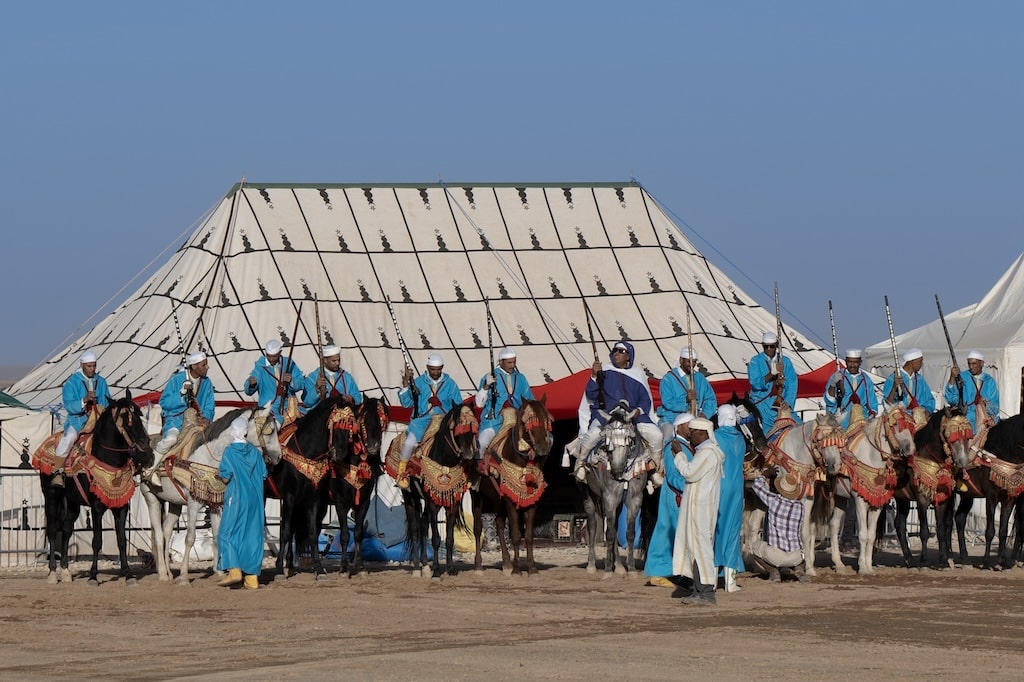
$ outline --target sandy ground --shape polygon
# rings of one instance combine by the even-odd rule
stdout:
[[[605,675],[617,679],[878,679],[924,679],[942,675],[981,679],[1021,679],[1024,674],[1024,570],[993,572],[970,567],[944,570],[895,568],[896,555],[883,551],[877,576],[838,575],[826,568],[809,583],[771,583],[749,575],[741,577],[740,593],[719,593],[717,607],[684,606],[665,588],[645,586],[643,576],[586,574],[583,548],[552,544],[538,551],[541,572],[533,576],[504,576],[498,567],[498,553],[486,552],[487,568],[479,574],[470,569],[468,556],[459,555],[457,576],[414,578],[406,565],[370,564],[370,571],[350,579],[339,576],[333,561],[329,579],[317,582],[309,572],[275,583],[266,572],[259,591],[218,588],[207,563],[190,586],[162,583],[150,572],[134,586],[125,586],[107,561],[98,587],[90,587],[82,577],[71,584],[48,585],[44,569],[0,571],[0,678],[282,680],[286,679],[575,679]],[[85,563],[72,565],[84,576]],[[819,551],[818,567],[828,562]]]

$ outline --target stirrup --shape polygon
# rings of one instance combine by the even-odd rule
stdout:
[[[64,487],[65,483],[65,475],[63,469],[59,469],[54,472],[53,477],[50,484],[54,487]]]

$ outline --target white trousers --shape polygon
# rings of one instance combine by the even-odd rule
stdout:
[[[71,447],[77,439],[78,433],[77,429],[71,426],[67,426],[64,431],[62,438],[59,441],[55,451],[56,456],[62,458],[66,457]]]

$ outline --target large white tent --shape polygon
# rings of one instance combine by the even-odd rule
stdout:
[[[273,337],[294,348],[295,360],[306,373],[318,366],[317,339],[342,346],[342,363],[365,391],[394,399],[405,362],[387,302],[391,300],[396,321],[419,372],[428,353],[443,353],[447,371],[467,395],[489,368],[490,348],[511,345],[518,349],[520,367],[560,418],[573,418],[593,355],[591,333],[602,360],[615,340],[628,339],[636,345],[638,363],[653,381],[675,364],[690,329],[701,367],[719,392],[746,387],[746,362],[759,351],[762,331],[775,329],[775,319],[698,251],[665,211],[639,184],[627,183],[546,184],[296,185],[251,183],[236,185],[206,216],[173,257],[107,318],[12,387],[12,393],[32,406],[58,403],[61,386],[85,348],[94,351],[114,393],[129,387],[136,393],[160,391],[186,352],[203,349],[210,355],[210,374],[219,402],[246,400],[241,387],[266,341]],[[819,395],[835,360],[831,354],[787,327],[782,345],[801,376],[801,395]],[[314,316],[314,296],[319,297],[319,331]],[[490,305],[494,327],[489,327],[485,301]]]
[[[985,370],[995,378],[1000,392],[1000,406],[1003,417],[1018,414],[1021,406],[1021,394],[1024,389],[1024,282],[1024,254],[1020,254],[981,301],[944,315],[959,366],[966,370],[966,355],[972,349],[980,350],[985,355]],[[948,379],[952,364],[941,320],[937,320],[897,336],[896,341],[900,353],[915,347],[923,351],[925,358],[923,372],[933,391],[941,394]],[[865,349],[865,366],[884,377],[893,372],[893,357],[890,340],[884,340]]]
[[[52,431],[53,418],[49,410],[36,410],[28,407],[0,391],[0,467],[17,467],[22,464],[21,455],[25,449],[30,454]]]

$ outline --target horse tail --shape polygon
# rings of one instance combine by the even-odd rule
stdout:
[[[834,497],[834,488],[820,484],[814,486],[814,492],[813,503],[811,511],[811,522],[816,525],[823,528],[828,528],[833,512],[835,504]]]
[[[420,503],[415,494],[411,491],[402,491],[403,502],[406,514],[406,535],[403,558],[408,561],[414,561],[416,557],[420,556],[421,545],[422,541],[420,530]]]

